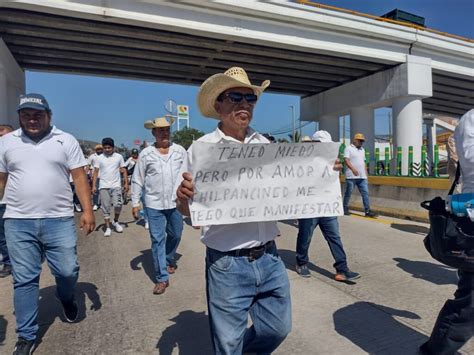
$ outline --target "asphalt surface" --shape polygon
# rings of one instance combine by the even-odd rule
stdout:
[[[454,293],[457,278],[454,270],[438,264],[424,250],[422,240],[428,229],[426,224],[383,217],[375,220],[353,215],[339,218],[341,233],[351,269],[363,274],[356,284],[345,284],[334,280],[333,260],[326,243],[318,230],[314,234],[310,252],[312,277],[307,279],[300,278],[294,271],[297,225],[291,221],[279,224],[282,236],[277,239],[278,248],[287,267],[291,285],[293,317],[293,331],[274,354],[416,354],[418,346],[428,338],[442,304]],[[45,263],[41,280],[39,322],[41,326],[36,354],[180,354],[189,355],[212,354],[207,316],[204,274],[204,247],[199,240],[199,231],[186,225],[178,252],[180,256],[178,271],[171,277],[170,286],[164,295],[153,295],[153,266],[148,233],[143,226],[132,221],[130,206],[126,206],[120,221],[126,222],[123,234],[113,233],[111,238],[104,238],[100,224],[96,232],[88,236],[78,235],[78,250],[81,269],[77,295],[80,308],[80,321],[74,324],[64,324],[59,303],[54,298],[54,281]],[[0,279],[0,354],[10,354],[16,341],[12,299],[11,277]],[[465,354],[474,353],[474,341],[472,339],[461,351]],[[98,224],[102,223],[101,213],[96,212]]]

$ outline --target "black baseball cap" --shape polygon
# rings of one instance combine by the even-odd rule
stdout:
[[[40,94],[34,93],[30,93],[25,95],[20,95],[17,110],[18,111],[29,108],[30,109],[34,109],[44,111],[50,111],[50,108],[48,103],[44,96]]]

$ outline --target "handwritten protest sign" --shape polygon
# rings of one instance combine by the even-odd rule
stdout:
[[[195,193],[190,208],[193,225],[213,225],[316,217],[342,215],[342,202],[338,171],[332,169],[338,154],[339,143],[249,144],[214,144],[195,141],[192,146],[192,173],[195,185]]]

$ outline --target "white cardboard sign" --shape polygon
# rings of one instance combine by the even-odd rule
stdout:
[[[190,205],[191,217],[193,225],[214,225],[317,217],[342,215],[343,210],[338,172],[332,169],[338,155],[339,143],[299,143],[259,144],[216,144],[200,142],[194,142],[192,146],[192,173],[195,186],[194,198]]]

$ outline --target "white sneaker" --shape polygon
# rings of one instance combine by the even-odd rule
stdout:
[[[112,232],[111,228],[106,228],[106,231],[104,233],[104,237],[110,237],[112,233]]]
[[[112,226],[113,226],[116,232],[121,233],[123,232],[123,228],[120,224],[119,222],[114,222],[116,221],[112,222]]]
[[[97,211],[99,207],[98,206],[94,204],[93,207],[93,211]]]
[[[148,230],[149,230],[149,223],[147,222],[145,222],[145,229]]]
[[[76,204],[75,207],[76,212],[82,212],[82,208],[81,208],[80,204]]]

